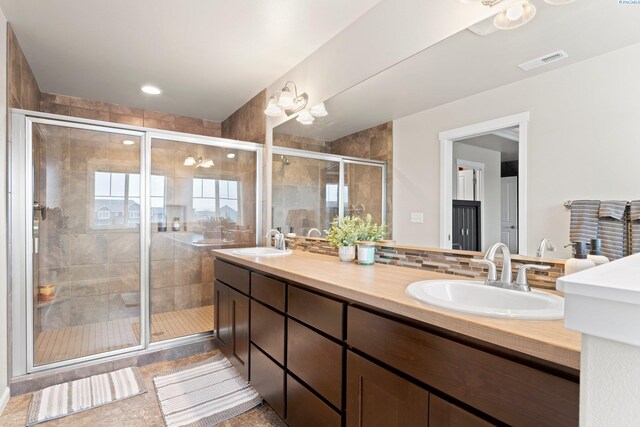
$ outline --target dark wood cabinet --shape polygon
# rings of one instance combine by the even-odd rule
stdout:
[[[523,426],[553,425],[562,426],[578,426],[579,381],[578,374],[495,345],[480,342],[376,309],[365,307],[320,292],[216,259],[214,296],[216,343],[233,365],[256,389],[279,416],[292,426],[372,426],[485,427],[500,423]]]
[[[289,426],[294,427],[340,427],[342,424],[342,417],[313,393],[291,376],[287,374],[287,416],[286,421]]]
[[[251,304],[251,313],[252,325],[250,334],[252,342],[262,349],[266,353],[280,364],[284,366],[285,362],[285,316],[271,309],[252,299]]]
[[[446,401],[435,395],[431,394],[429,401],[429,427],[453,427],[457,426],[472,427],[490,427],[495,425],[453,404]]]
[[[216,323],[215,327],[217,344],[222,352],[243,377],[249,379],[249,299],[248,297],[218,281],[215,281],[215,297],[214,306]]]
[[[284,369],[266,355],[259,349],[255,345],[251,344],[251,350],[250,383],[263,398],[283,420],[286,416],[285,409],[285,374]]]
[[[406,427],[429,426],[429,393],[425,390],[405,379],[349,351],[347,355],[346,420],[347,427],[382,427],[401,426]]]
[[[292,319],[288,319],[288,369],[337,408],[342,408],[343,346],[313,331]]]

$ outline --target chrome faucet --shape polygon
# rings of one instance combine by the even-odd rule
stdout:
[[[274,234],[274,242],[273,246],[276,250],[285,251],[286,249],[286,242],[285,237],[283,233],[276,229],[272,229],[267,232],[265,237],[267,240],[268,246],[271,246],[270,237],[273,232]]]
[[[491,246],[485,255],[484,259],[473,259],[470,261],[480,264],[486,265],[489,271],[485,285],[488,285],[505,289],[522,291],[527,292],[531,291],[527,278],[527,271],[532,270],[549,270],[549,266],[533,264],[526,264],[521,266],[518,272],[516,282],[512,284],[512,272],[511,255],[508,246],[500,242]],[[497,279],[497,267],[495,261],[495,257],[498,250],[501,250],[503,258],[500,280]]]
[[[540,243],[537,252],[537,257],[543,257],[545,256],[545,252],[548,251],[552,252],[556,251],[556,247],[554,243],[548,238],[544,238]]]
[[[307,237],[311,237],[312,232],[317,232],[319,237],[323,236],[322,235],[321,231],[319,229],[315,228],[312,228],[308,231],[307,236]]]

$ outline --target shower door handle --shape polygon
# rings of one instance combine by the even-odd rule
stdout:
[[[38,254],[39,252],[39,237],[34,237],[33,242],[33,252],[34,254]]]

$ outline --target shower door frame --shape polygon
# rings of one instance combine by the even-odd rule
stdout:
[[[150,249],[151,239],[150,216],[150,196],[149,192],[151,165],[151,144],[153,139],[164,140],[254,152],[256,157],[256,206],[255,243],[259,244],[262,215],[262,194],[263,148],[262,144],[156,129],[12,108],[8,163],[9,219],[9,269],[8,276],[11,293],[10,315],[11,325],[11,378],[90,362],[113,360],[125,354],[138,354],[198,340],[213,335],[214,331],[199,333],[151,343],[150,282]],[[33,124],[42,124],[135,136],[140,137],[140,199],[141,203],[140,234],[140,341],[138,345],[34,366],[34,344],[33,255],[34,184],[33,169]]]
[[[382,211],[381,216],[382,220],[382,224],[386,224],[387,214],[387,163],[384,161],[344,156],[333,154],[283,147],[274,146],[272,149],[272,155],[281,155],[327,161],[339,163],[338,212],[338,216],[341,221],[344,217],[344,197],[345,171],[345,165],[350,164],[374,167],[378,167],[382,169],[381,190],[381,203]],[[273,157],[269,161],[273,162]],[[271,179],[273,186],[273,176]],[[271,227],[275,224],[270,224]]]

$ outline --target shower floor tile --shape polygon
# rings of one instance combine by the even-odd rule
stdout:
[[[37,336],[34,351],[35,365],[39,365],[64,360],[135,346],[139,344],[139,319],[135,317],[70,327],[44,330]],[[151,315],[151,327],[152,342],[164,340],[213,330],[213,305],[155,314]]]

